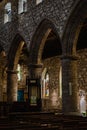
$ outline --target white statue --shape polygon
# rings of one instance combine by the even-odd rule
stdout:
[[[82,96],[80,100],[80,112],[82,116],[86,116],[86,101],[84,96]]]

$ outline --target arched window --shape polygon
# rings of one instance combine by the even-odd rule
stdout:
[[[49,73],[48,73],[46,68],[45,68],[42,75],[42,98],[48,98],[49,96]]]
[[[45,97],[48,97],[49,95],[49,76],[48,72],[46,72],[45,79]]]
[[[18,10],[18,14],[20,14],[27,11],[27,0],[19,0],[19,5]]]
[[[37,5],[43,1],[44,0],[36,0],[36,5]]]
[[[11,3],[9,1],[5,6],[4,21],[4,23],[11,22]]]
[[[60,93],[59,91],[59,96],[62,97],[62,67],[60,67],[59,78],[59,87],[60,85],[59,89]]]
[[[22,80],[21,79],[21,68],[19,64],[18,64],[17,68],[18,72],[17,77],[18,75],[18,81]]]

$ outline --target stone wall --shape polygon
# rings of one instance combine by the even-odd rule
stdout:
[[[78,88],[82,88],[86,90],[87,92],[87,48],[83,49],[82,49],[78,51],[77,52],[78,59],[77,62],[77,73],[78,85],[77,83]],[[43,61],[43,65],[44,63],[43,68],[45,68],[46,67],[50,75],[50,80],[52,88],[56,88],[54,87],[58,86],[59,82],[59,74],[61,63],[61,62],[60,58],[56,56],[56,57],[49,58]]]
[[[47,70],[50,76],[50,83],[51,81],[50,87],[53,88],[57,88],[55,87],[59,86],[59,73],[61,64],[60,61],[59,57],[51,57],[53,58],[49,58],[43,61],[43,68],[47,68]],[[55,80],[56,78],[56,82]]]
[[[43,69],[46,68],[49,75],[49,90],[50,96],[49,94],[49,99],[48,99],[44,101],[42,102],[44,102],[43,109],[47,109],[46,108],[51,110],[52,108],[52,110],[55,109],[61,109],[61,101],[60,88],[60,84],[59,79],[60,81],[60,75],[59,77],[60,73],[61,62],[59,57],[55,56],[56,57],[49,58],[43,61]]]
[[[43,68],[44,68],[46,67],[49,73],[50,77],[50,99],[49,104],[51,104],[49,107],[50,108],[54,109],[58,108],[60,109],[62,104],[59,103],[61,103],[59,91],[60,91],[60,87],[59,80],[60,80],[59,78],[59,74],[61,65],[61,61],[59,57],[56,56],[56,57],[49,58],[43,61]],[[78,94],[80,89],[85,91],[86,93],[86,97],[87,95],[87,50],[86,48],[78,51],[77,52],[78,57],[77,64],[77,83],[78,89],[77,94]],[[54,90],[56,90],[57,95],[58,95],[57,104],[54,106],[52,106],[52,96]],[[58,102],[59,99],[60,102]],[[79,96],[78,99],[79,100]],[[79,101],[77,102],[79,103]]]
[[[1,44],[4,49],[6,53],[7,54],[8,54],[11,44],[15,36],[18,32],[18,24],[17,11],[17,7],[18,5],[16,1],[14,0],[15,1],[7,0],[7,2],[6,1],[4,0],[0,3],[0,46]],[[8,1],[9,2],[13,3],[12,4],[12,9],[11,7],[12,11],[12,21],[10,22],[8,22],[4,24],[4,15],[5,9],[4,11],[5,6]]]
[[[26,40],[27,41],[31,42],[33,36],[35,32],[38,28],[40,24],[44,19],[48,19],[48,20],[52,21],[52,22],[56,28],[56,30],[57,30],[60,37],[62,36],[66,22],[68,18],[74,3],[74,0],[66,0],[68,1],[64,0],[63,1],[59,0],[51,0],[47,1],[43,0],[43,2],[38,5],[36,5],[35,0],[31,1],[33,2],[29,2],[28,7],[28,12],[21,14],[18,16],[19,20],[19,30],[20,32]],[[28,36],[27,34],[28,32]]]
[[[79,55],[78,64],[77,63],[78,77],[78,88],[85,89],[87,93],[87,48],[84,49],[80,50],[79,50],[77,54]]]
[[[25,13],[21,13],[23,14],[18,15],[18,5],[17,1],[13,0],[7,0],[7,2],[11,2],[12,4],[12,21],[5,24],[4,23],[4,7],[6,3],[6,1],[4,0],[0,3],[0,43],[4,48],[7,53],[8,53],[10,46],[14,38],[17,33],[21,33],[19,34],[22,35],[29,47],[29,43],[31,42],[32,37],[35,32],[35,31],[38,27],[38,26],[43,19],[48,19],[52,21],[58,31],[58,32],[60,36],[61,37],[64,30],[64,26],[65,26],[67,20],[73,6],[73,4],[74,0],[51,0],[47,1],[43,0],[43,2],[38,5],[36,5],[36,0],[28,1],[28,11]]]

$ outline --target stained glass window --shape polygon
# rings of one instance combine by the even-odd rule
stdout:
[[[46,67],[43,71],[42,76],[42,90],[41,94],[42,98],[48,98],[49,96],[49,72],[48,74]]]
[[[49,95],[49,75],[50,74],[46,73],[45,82],[45,96],[48,97]]]

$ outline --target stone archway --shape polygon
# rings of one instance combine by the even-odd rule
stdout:
[[[4,71],[6,68],[7,61],[6,60],[6,53],[3,47],[3,46],[0,45],[0,100],[1,102],[4,101],[4,94],[6,91],[5,92],[6,88],[6,84],[4,82],[4,77],[3,74],[4,76]]]
[[[59,86],[59,73],[61,64],[60,57],[62,53],[62,47],[60,39],[56,28],[52,22],[53,21],[47,20],[49,19],[44,19],[39,25],[32,39],[30,46],[30,61],[28,61],[32,64],[30,65],[31,73],[31,77],[37,77],[41,78],[42,70],[43,72],[45,67],[46,67],[48,71],[50,78],[49,82],[50,89],[50,93],[48,97],[45,95],[41,97],[43,102],[42,101],[42,105],[45,107],[41,109],[50,110],[58,110],[59,108],[58,104]],[[45,83],[40,84],[44,87],[47,87],[43,85]],[[42,65],[42,68],[40,68],[41,66],[39,65]],[[53,96],[57,95],[57,97],[56,97]],[[55,102],[54,104],[54,99],[55,98]],[[44,80],[41,82],[44,82],[45,78]],[[54,94],[55,92],[56,90],[56,94]],[[55,65],[55,66],[53,65],[54,63]],[[42,93],[41,95],[43,95]],[[46,105],[47,103],[47,107]]]
[[[45,44],[45,43],[50,33],[53,31],[53,34],[54,32],[58,40],[57,43],[58,41],[60,52],[59,52],[61,55],[62,51],[61,42],[56,28],[52,22],[53,21],[47,20],[49,19],[44,19],[39,25],[37,29],[32,38],[32,40],[30,44],[29,51],[30,55],[29,53],[29,60],[30,64],[35,64],[33,65],[38,64],[43,64],[41,63],[42,61],[42,56],[44,49],[43,51]]]
[[[17,100],[18,86],[18,71],[17,67],[19,63],[20,65],[23,59],[20,60],[20,58],[23,54],[25,50],[23,48],[26,46],[25,43],[24,39],[18,34],[17,34],[14,39],[11,46],[8,56],[8,60],[7,73],[7,101],[10,102],[16,102]],[[25,59],[27,58],[25,57],[24,57]],[[28,53],[27,51],[26,53]]]
[[[85,0],[82,1],[78,0],[75,5],[68,20],[63,34],[62,39],[64,45],[63,48],[63,54],[66,55],[70,54],[73,55],[71,54],[75,55],[76,53],[76,47],[79,34],[81,29],[83,25],[83,23],[86,17],[87,11],[87,1]]]
[[[63,50],[62,65],[63,71],[62,69],[63,73],[63,94],[64,92],[63,96],[65,97],[64,103],[63,101],[63,105],[64,107],[66,103],[68,100],[69,105],[62,110],[65,112],[76,112],[78,111],[77,104],[77,84],[78,86],[77,77],[78,79],[77,71],[78,67],[77,69],[78,57],[77,53],[78,41],[79,35],[83,26],[85,20],[87,16],[87,1],[85,0],[82,1],[78,0],[76,3],[76,4],[73,9],[71,14],[66,25],[65,31],[64,31],[62,39],[63,43],[64,47],[63,45]],[[65,89],[66,88],[68,89]]]
[[[30,51],[30,63],[40,63],[41,61],[42,52],[45,44],[45,40],[46,41],[48,36],[52,30],[53,30],[53,31],[56,35],[56,36],[58,39],[60,43],[61,45],[61,43],[57,30],[55,26],[52,22],[53,21],[47,20],[49,19],[44,19],[39,25],[35,33],[34,33],[29,49],[30,49],[29,53]]]

